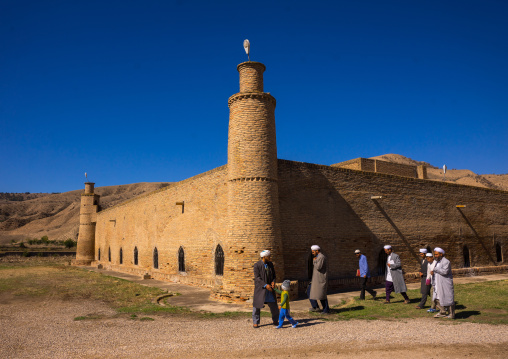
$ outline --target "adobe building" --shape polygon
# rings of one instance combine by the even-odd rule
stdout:
[[[386,258],[382,246],[390,243],[400,255],[407,278],[415,277],[419,267],[417,254],[420,248],[443,247],[457,275],[473,275],[506,270],[508,234],[508,192],[427,180],[425,167],[400,165],[367,159],[357,159],[329,166],[278,159],[275,126],[276,99],[263,89],[264,64],[249,61],[239,64],[240,91],[228,99],[229,113],[228,164],[101,211],[91,183],[87,183],[82,198],[76,263],[93,265],[117,271],[149,276],[156,279],[209,287],[216,298],[246,300],[253,294],[253,266],[262,250],[270,249],[277,272],[277,282],[289,279],[296,282],[302,293],[309,279],[310,245],[318,244],[329,259],[330,288],[357,286],[355,276],[358,263],[353,251],[358,248],[367,255],[372,273],[383,279]]]

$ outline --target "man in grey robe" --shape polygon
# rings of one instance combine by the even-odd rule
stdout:
[[[313,245],[311,249],[313,257],[313,271],[311,283],[311,287],[309,297],[310,300],[320,300],[323,309],[322,312],[324,314],[329,314],[329,308],[327,298],[328,277],[327,272],[328,267],[327,262],[327,258],[321,252],[319,246]]]
[[[427,251],[428,250],[424,248],[419,250],[421,252],[419,253],[421,260],[421,264],[420,262],[421,268],[419,274],[420,274],[421,284],[421,291],[422,297],[420,303],[416,307],[416,309],[423,309],[426,303],[428,295],[430,295],[431,285],[427,283],[427,274],[428,262],[426,258]]]
[[[267,304],[271,312],[273,324],[278,326],[279,315],[279,311],[274,290],[273,290],[275,283],[276,275],[273,263],[270,260],[271,253],[268,249],[260,253],[261,260],[254,264],[254,279],[255,285],[253,301],[253,310],[252,315],[254,328],[258,328],[260,323],[260,310]]]
[[[385,245],[384,248],[386,254],[388,255],[387,260],[387,264],[385,279],[386,300],[384,304],[390,304],[390,296],[392,292],[399,293],[405,298],[404,303],[409,305],[410,300],[406,293],[407,290],[402,271],[402,268],[400,258],[397,254],[393,252],[391,245]]]
[[[442,248],[436,247],[434,250],[434,257],[437,263],[436,264],[433,271],[431,271],[431,275],[434,275],[435,284],[434,289],[434,299],[436,300],[436,304],[439,311],[434,317],[438,318],[442,317],[450,319],[455,319],[455,313],[454,290],[452,270],[450,261],[443,256],[445,252]]]

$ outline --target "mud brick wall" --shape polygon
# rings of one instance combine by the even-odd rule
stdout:
[[[343,162],[342,162],[335,164],[330,165],[333,167],[337,167],[350,169],[357,170],[362,170],[362,158],[357,158],[355,159],[350,160]],[[372,171],[374,171],[374,169],[372,166]]]
[[[279,199],[286,279],[303,281],[308,279],[308,269],[311,245],[319,244],[328,258],[331,279],[354,276],[359,263],[353,251],[358,248],[366,254],[372,274],[378,274],[379,259],[384,267],[382,246],[390,243],[401,257],[405,272],[417,272],[419,264],[417,254],[420,248],[440,246],[446,250],[446,255],[452,262],[454,268],[464,268],[464,245],[469,250],[471,267],[500,265],[496,260],[495,243],[500,243],[503,251],[503,259],[507,259],[508,229],[508,192],[360,171],[283,160],[279,160]],[[383,196],[378,200],[372,200],[370,196]],[[456,205],[467,205],[458,209]]]
[[[416,166],[412,166],[389,162],[385,161],[375,160],[375,164],[376,170],[375,172],[387,174],[416,178],[418,177],[417,174]]]
[[[381,173],[394,175],[415,178],[426,178],[426,170],[425,166],[419,166],[418,171],[416,166],[406,165],[379,160],[364,158],[358,158],[347,161],[331,165],[332,167],[336,167],[364,171]]]
[[[213,170],[108,209],[98,213],[97,221],[95,259],[98,260],[98,249],[101,248],[101,260],[95,263],[102,263],[104,267],[131,273],[148,273],[154,278],[203,285],[212,287],[222,285],[222,276],[215,276],[215,249],[219,243],[224,248],[223,240],[226,234],[227,204],[226,165]],[[179,272],[178,261],[178,253],[180,246],[185,250],[185,272]],[[157,247],[159,269],[153,269],[153,251]],[[133,256],[135,246],[138,250],[138,265],[134,265]],[[120,247],[123,252],[123,263],[120,265]],[[176,206],[175,202],[184,202],[183,214],[181,204]],[[109,247],[112,254],[110,263],[108,259]]]

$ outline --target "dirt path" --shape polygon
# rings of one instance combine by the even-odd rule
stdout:
[[[288,326],[279,330],[268,324],[269,319],[263,318],[263,326],[257,330],[252,328],[250,319],[197,319],[186,316],[150,316],[153,320],[142,321],[138,319],[133,320],[127,315],[116,317],[115,312],[101,302],[85,301],[41,301],[10,298],[0,295],[0,353],[3,358],[194,358],[236,358],[240,357],[257,358],[272,357],[277,358],[296,357],[330,358],[334,357],[363,358],[370,356],[377,358],[392,358],[396,355],[411,358],[457,358],[461,357],[484,358],[505,358],[508,351],[508,326],[436,321],[431,318],[397,321],[349,321],[327,322],[320,319],[310,319],[304,314],[296,314],[295,319],[300,320],[302,326],[293,329]],[[102,315],[105,319],[74,321],[75,317],[85,315]]]

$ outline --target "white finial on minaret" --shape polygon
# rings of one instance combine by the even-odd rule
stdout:
[[[87,173],[85,171],[85,177],[87,181]]]
[[[249,57],[250,49],[250,43],[248,39],[245,39],[243,43],[243,46],[247,55],[248,55],[248,59],[250,62],[250,55]]]

